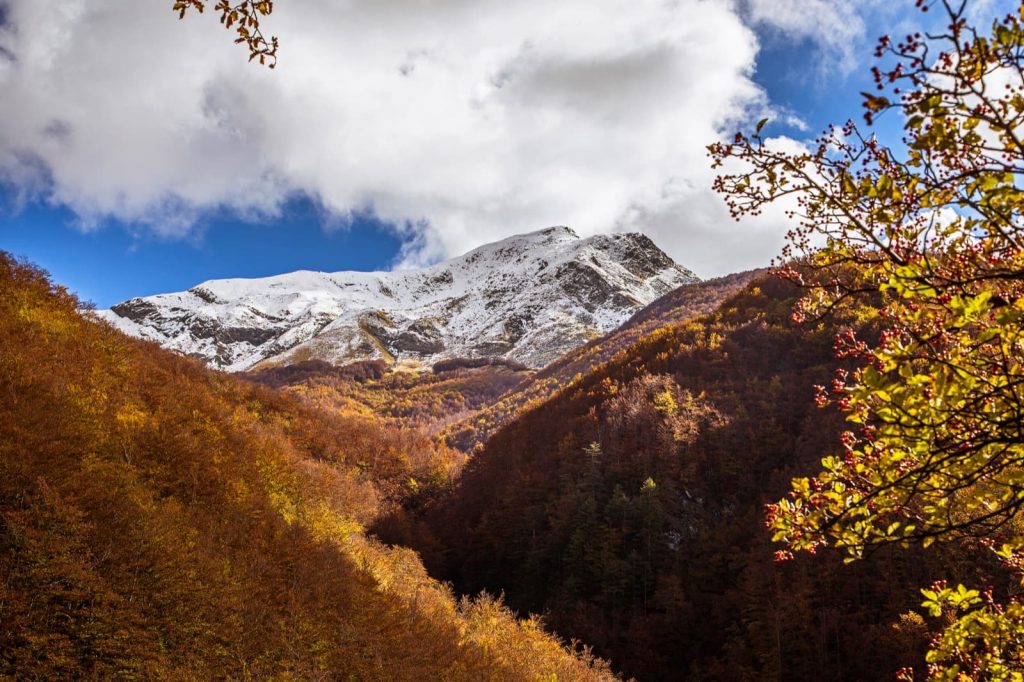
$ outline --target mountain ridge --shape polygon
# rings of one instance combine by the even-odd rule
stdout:
[[[458,257],[418,270],[383,272],[319,272],[302,270],[266,278],[209,280],[182,292],[131,299],[95,314],[131,335],[151,340],[224,370],[237,372],[316,359],[340,364],[367,359],[383,359],[391,363],[427,364],[452,357],[499,357],[539,368],[572,348],[613,329],[663,294],[698,277],[674,261],[643,234],[627,233],[580,238],[571,228],[559,226],[515,236],[480,247]]]

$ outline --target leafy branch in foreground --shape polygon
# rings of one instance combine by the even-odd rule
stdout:
[[[768,527],[786,547],[779,558],[829,545],[843,548],[853,561],[874,545],[956,541],[997,557],[1017,585],[1001,595],[938,583],[924,592],[926,610],[948,623],[928,654],[930,679],[1024,679],[1024,605],[1014,593],[1024,586],[1024,297],[1024,189],[1024,8],[997,21],[984,34],[968,23],[964,3],[917,1],[919,8],[943,10],[946,27],[938,33],[879,39],[874,93],[863,93],[867,129],[883,114],[901,116],[905,136],[898,151],[888,147],[855,122],[827,130],[808,151],[780,152],[758,132],[709,147],[720,174],[715,183],[736,218],[757,213],[767,204],[785,198],[796,202],[790,216],[795,222],[778,271],[807,288],[793,315],[797,321],[815,320],[841,307],[859,306],[875,319],[879,337],[865,340],[849,330],[836,335],[836,354],[854,369],[838,369],[830,387],[818,387],[820,405],[836,404],[852,426],[842,435],[841,453],[824,457],[819,475],[793,480],[791,495],[768,508]]]
[[[260,23],[261,17],[270,15],[273,9],[273,0],[245,0],[233,4],[227,0],[218,0],[212,9],[220,13],[220,21],[226,29],[234,29],[237,35],[234,43],[246,45],[250,52],[249,60],[258,59],[260,64],[265,65],[272,69],[276,66],[277,60],[278,40],[276,36],[265,38],[262,32]],[[205,0],[175,0],[173,10],[178,13],[179,19],[183,19],[189,11],[194,10],[202,14],[206,4]]]

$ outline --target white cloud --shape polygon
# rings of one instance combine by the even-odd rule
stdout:
[[[865,38],[865,23],[861,14],[879,4],[879,0],[860,0],[856,2],[838,2],[834,0],[745,0],[743,4],[751,23],[773,29],[792,39],[809,40],[817,45],[819,52],[815,59],[820,69],[828,70],[836,68],[843,72],[854,70],[860,61],[858,52]]]
[[[0,130],[0,179],[74,210],[86,225],[107,215],[164,235],[185,235],[203,212],[226,207],[249,217],[275,214],[289,194],[306,192],[337,217],[371,209],[408,239],[401,260],[410,265],[458,253],[489,240],[554,224],[569,224],[584,234],[620,229],[643,230],[687,266],[707,275],[765,263],[777,252],[783,231],[781,215],[736,227],[712,191],[705,144],[771,106],[752,78],[759,43],[738,5],[725,0],[279,0],[267,28],[281,37],[281,61],[275,72],[245,63],[245,54],[209,16],[176,23],[168,0],[6,0],[7,23],[0,26],[0,86],[4,94]],[[768,11],[777,3],[755,0],[749,10],[757,20],[797,33],[799,11]],[[839,3],[805,0],[819,9],[833,28],[851,17]]]

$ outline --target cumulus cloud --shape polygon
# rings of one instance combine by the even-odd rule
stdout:
[[[289,195],[307,194],[338,218],[370,210],[406,238],[400,264],[415,265],[459,253],[486,241],[554,224],[569,224],[582,234],[620,230],[644,230],[682,262],[706,275],[762,264],[777,252],[784,230],[780,214],[736,227],[713,192],[704,146],[741,122],[772,109],[753,77],[759,42],[750,24],[772,22],[786,32],[802,31],[796,1],[755,0],[745,8],[726,0],[281,0],[267,28],[282,38],[280,65],[274,72],[245,63],[245,54],[209,16],[176,23],[167,0],[0,0],[0,87],[5,95],[0,127],[0,180],[28,194],[72,208],[86,227],[107,216],[165,236],[187,235],[204,212],[227,208],[253,220],[276,215]],[[800,0],[815,5],[836,30],[852,21],[842,3]]]

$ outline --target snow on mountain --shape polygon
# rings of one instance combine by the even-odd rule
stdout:
[[[129,334],[158,342],[165,347],[198,358],[219,369],[234,371],[318,359],[338,364],[379,357],[389,361],[430,363],[450,357],[500,357],[539,367],[592,338],[617,327],[639,309],[674,288],[697,279],[692,272],[676,264],[647,237],[633,233],[580,238],[568,227],[553,227],[482,246],[462,256],[419,270],[387,272],[296,272],[266,278],[212,280],[182,292],[133,299],[95,313]]]

